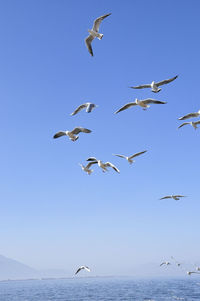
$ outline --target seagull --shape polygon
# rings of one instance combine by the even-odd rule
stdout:
[[[143,108],[143,110],[145,110],[151,106],[148,104],[166,104],[166,102],[155,100],[150,98],[148,99],[140,100],[136,98],[135,101],[136,102],[131,102],[125,105],[115,112],[115,114],[116,114],[133,106],[139,105],[139,106]]]
[[[103,37],[103,36],[104,35],[99,33],[99,28],[102,21],[103,20],[107,17],[111,15],[111,13],[108,14],[104,14],[106,15],[101,16],[94,21],[93,28],[90,30],[87,31],[90,33],[88,37],[85,40],[86,45],[90,54],[92,55],[90,56],[93,56],[93,52],[91,44],[93,40],[97,37],[100,41]]]
[[[179,195],[168,195],[170,196],[165,196],[161,198],[160,199],[160,200],[167,199],[171,198],[175,200],[179,200],[181,197],[185,197],[187,196]]]
[[[197,129],[197,125],[200,124],[200,119],[199,121],[193,122],[185,122],[181,124],[178,128],[178,129],[186,125],[190,124],[192,126],[194,126],[192,127],[196,130]]]
[[[195,118],[200,116],[200,109],[198,112],[190,113],[182,117],[178,118],[180,120],[184,120],[192,118]]]
[[[107,169],[107,167],[111,167],[112,168],[118,173],[120,173],[119,169],[114,165],[110,162],[105,162],[104,164],[101,160],[97,160],[95,157],[91,157],[89,158],[85,161],[90,161],[96,163],[98,163],[98,166],[101,167],[103,172],[109,171]]]
[[[148,84],[136,86],[129,87],[135,89],[151,88],[152,92],[156,93],[162,90],[160,89],[162,88],[157,88],[162,85],[167,84],[175,80],[178,76],[178,75],[174,77],[166,80],[161,81],[156,83],[155,81],[151,81],[153,82],[150,84]]]
[[[79,106],[79,107],[75,109],[75,111],[70,114],[71,116],[75,115],[83,109],[86,108],[86,112],[89,113],[96,107],[98,106],[92,103],[88,102],[88,103],[83,104]]]
[[[80,271],[84,269],[88,271],[89,272],[90,272],[90,268],[86,266],[82,266],[79,268],[78,269],[75,274],[75,275],[79,273]]]
[[[175,261],[176,264],[179,268],[181,265],[181,263],[177,262],[173,256],[171,256],[171,259]]]
[[[58,138],[62,136],[68,136],[70,140],[75,141],[79,138],[78,134],[81,132],[86,133],[91,133],[91,130],[84,128],[81,127],[77,127],[75,128],[71,131],[60,131],[56,133],[53,137],[54,139]]]
[[[187,274],[190,275],[195,273],[196,274],[200,274],[200,273],[193,271],[187,271]]]
[[[162,262],[160,265],[160,266],[165,265],[170,265],[171,263],[167,261],[166,262]]]
[[[195,270],[200,271],[200,267],[199,266],[195,268],[197,269]]]
[[[94,164],[98,164],[97,163],[96,161],[91,161],[93,162],[90,162],[85,166],[79,163],[79,164],[81,167],[83,171],[85,171],[89,176],[93,171],[93,170],[89,168]]]
[[[146,150],[138,153],[136,153],[133,155],[128,157],[128,156],[118,154],[114,154],[114,155],[125,159],[131,164],[136,161],[132,160],[134,158],[140,155],[146,153],[144,152],[148,152]]]

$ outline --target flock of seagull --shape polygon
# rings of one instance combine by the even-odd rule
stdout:
[[[120,173],[120,171],[115,165],[110,162],[104,162],[101,160],[94,157],[90,157],[85,161],[87,161],[86,165],[81,164],[79,163],[83,171],[89,175],[94,171],[90,168],[95,165],[101,168],[104,173],[108,171],[108,168],[112,168],[115,172]],[[103,33],[99,33],[99,28],[102,21],[106,18],[112,14],[110,13],[99,17],[94,21],[92,29],[88,29],[89,35],[85,40],[85,43],[90,54],[93,56],[92,41],[97,37],[100,41],[103,37]],[[132,107],[137,106],[141,107],[143,110],[147,110],[152,104],[166,104],[167,102],[162,101],[150,98],[139,100],[137,97],[134,102],[130,102],[118,109],[115,113],[116,114]],[[75,142],[79,137],[80,133],[89,133],[93,132],[89,129],[81,127],[76,127],[70,131],[59,131],[53,136],[54,140],[63,136],[68,136],[70,140]],[[169,79],[163,80],[159,82],[152,81],[150,84],[144,84],[136,86],[132,86],[129,88],[136,89],[141,89],[150,88],[153,93],[157,93],[161,91],[160,85],[161,86],[168,84],[177,79],[178,75],[177,75]],[[77,114],[81,111],[85,109],[87,113],[90,113],[99,106],[93,103],[87,102],[77,107],[70,115],[73,116]],[[113,154],[116,156],[122,158],[126,160],[131,164],[135,161],[133,159],[147,152],[147,149],[129,156],[124,155],[120,154]],[[190,113],[184,116],[179,118],[180,121],[189,119],[194,118],[200,117],[200,110],[194,113]],[[196,121],[192,121],[183,123],[177,128],[180,128],[186,125],[191,125],[195,129],[197,129],[197,125],[200,124],[200,120]],[[183,197],[186,197],[183,195],[168,195],[161,198],[159,200],[167,199],[171,199],[178,200]],[[89,267],[85,266],[80,266],[74,275],[76,275],[82,270],[90,271]],[[197,273],[200,271],[200,267],[198,267],[197,272],[193,271],[186,272],[189,276],[193,273]],[[170,265],[170,261],[165,261],[160,264],[160,266],[166,265]],[[182,265],[176,262],[172,256],[171,258],[175,261],[178,267]]]
[[[184,270],[186,270],[187,274],[187,275],[191,276],[189,275],[196,274],[200,274],[200,267],[195,265],[194,264],[195,270],[196,271],[187,271],[183,266],[183,264],[178,261],[172,256],[171,257],[172,261],[174,262],[176,266],[182,268]],[[160,266],[164,266],[164,265],[168,266],[172,264],[171,263],[170,261],[165,261],[161,263]]]

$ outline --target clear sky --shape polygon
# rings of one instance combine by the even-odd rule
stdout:
[[[176,130],[179,124],[178,117],[200,109],[199,87],[200,21],[199,17],[200,1],[172,1],[146,0],[110,1],[24,0],[0,1],[0,93],[1,107],[0,112],[1,146],[0,234],[1,242],[0,254],[19,260],[35,268],[65,268],[73,271],[80,264],[87,264],[98,274],[120,274],[132,273],[131,267],[142,262],[159,262],[172,256],[188,261],[200,261],[199,218],[200,207],[199,190],[199,163],[200,129],[196,131],[189,126]],[[82,171],[78,163],[83,163],[88,156],[95,156],[105,161],[111,161],[122,171],[119,175],[112,170],[104,174],[96,165],[94,174],[89,176]],[[101,23],[100,32],[104,34],[102,41],[97,40],[93,42],[94,57],[90,56],[83,42],[95,18],[110,12],[113,14]],[[149,97],[168,102],[166,105],[153,105],[146,111],[136,107],[114,115],[117,108],[137,97],[141,99]],[[127,87],[173,77],[178,74],[178,79],[163,88],[160,93],[155,94],[148,90],[132,90]],[[59,130],[72,130],[76,125],[92,129],[92,134],[80,134],[79,140],[74,143],[65,137],[53,141],[52,136]],[[90,114],[82,112],[71,118],[70,113],[79,105],[89,100],[100,106]],[[144,150],[149,152],[136,159],[136,163],[131,166],[124,160],[113,156],[112,153],[132,154]],[[168,200],[158,201],[165,194],[183,194],[189,196],[181,201]]]

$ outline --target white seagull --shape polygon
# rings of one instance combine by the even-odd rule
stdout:
[[[136,86],[129,87],[135,89],[151,88],[152,92],[156,93],[162,90],[160,89],[162,88],[157,88],[162,85],[167,84],[175,80],[178,76],[178,75],[174,77],[169,79],[158,82],[152,81],[152,83],[150,84],[148,84]]]
[[[79,107],[75,109],[75,111],[70,114],[71,116],[75,115],[83,109],[87,108],[86,109],[86,112],[89,113],[96,107],[99,106],[92,103],[88,102],[89,103],[85,103],[79,106]]]
[[[75,275],[79,273],[80,271],[84,269],[85,270],[89,272],[91,271],[89,267],[85,266],[82,266],[79,268],[78,269],[75,274]]]
[[[79,163],[79,164],[81,167],[83,171],[85,171],[89,176],[93,171],[93,170],[89,168],[94,164],[97,164],[99,162],[93,161],[92,161],[90,162],[85,166]]]
[[[171,263],[167,261],[163,262],[160,264],[160,266],[165,265],[170,265]]]
[[[165,196],[159,199],[161,200],[166,199],[170,199],[171,198],[175,200],[178,200],[183,197],[187,197],[186,196],[180,195],[168,195],[170,196]]]
[[[99,160],[94,157],[91,157],[89,158],[85,161],[89,161],[93,162],[93,164],[97,163],[99,167],[101,167],[103,172],[109,171],[107,169],[107,167],[111,167],[112,168],[118,173],[120,173],[119,169],[114,165],[110,162],[106,162],[104,163],[100,160]]]
[[[94,21],[93,28],[90,30],[89,28],[88,32],[90,33],[88,37],[85,40],[86,45],[90,54],[92,55],[90,56],[93,56],[93,52],[91,44],[93,40],[97,37],[100,41],[103,37],[103,36],[104,35],[99,33],[99,28],[102,21],[103,20],[107,17],[111,15],[111,13],[107,14],[106,14],[102,16],[101,16]]]
[[[184,120],[192,118],[195,118],[200,116],[200,109],[198,112],[190,113],[182,117],[178,118],[180,120]]]
[[[115,114],[116,114],[129,108],[133,106],[139,105],[139,106],[143,108],[143,110],[145,110],[150,107],[150,104],[166,104],[166,102],[155,100],[150,98],[148,99],[140,100],[136,98],[135,101],[136,102],[131,102],[125,105],[115,112]]]
[[[146,153],[144,152],[148,152],[146,150],[141,152],[135,153],[135,154],[128,157],[128,156],[118,154],[114,154],[114,155],[125,159],[131,164],[136,161],[132,160],[134,158],[140,155]]]
[[[81,127],[77,127],[75,128],[71,131],[60,131],[56,133],[53,137],[54,139],[58,138],[62,136],[68,136],[70,140],[75,141],[79,138],[78,134],[81,132],[86,133],[91,133],[91,130],[84,128]]]
[[[196,130],[198,128],[197,125],[200,124],[200,119],[199,121],[193,122],[185,122],[181,124],[178,128],[178,129],[186,125],[190,125],[194,127],[193,128]]]

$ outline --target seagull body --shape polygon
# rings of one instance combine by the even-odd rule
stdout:
[[[167,261],[163,262],[160,264],[160,266],[165,265],[170,265],[171,263]]]
[[[79,106],[79,107],[75,109],[76,110],[69,115],[73,116],[75,115],[83,109],[85,108],[87,113],[89,113],[96,107],[98,106],[96,105],[88,102],[88,103],[83,104]]]
[[[146,153],[144,152],[148,152],[146,150],[138,153],[135,153],[135,154],[128,157],[128,156],[117,154],[114,155],[125,159],[131,164],[136,161],[132,160],[134,158],[140,155]]]
[[[97,163],[96,161],[92,161],[90,162],[85,166],[81,164],[79,164],[81,167],[83,171],[85,171],[89,176],[93,171],[93,170],[89,168],[94,164],[98,164]]]
[[[182,195],[168,195],[170,196],[165,196],[159,199],[161,200],[166,199],[170,199],[171,198],[175,200],[178,200],[182,197],[186,197]]]
[[[178,128],[178,129],[186,125],[190,125],[194,127],[193,128],[196,130],[197,129],[197,125],[200,124],[200,119],[199,121],[193,122],[185,122],[181,124]]]
[[[53,137],[54,139],[58,138],[62,136],[68,136],[70,140],[75,141],[79,138],[78,134],[81,132],[86,133],[91,133],[91,130],[84,128],[81,127],[77,127],[75,128],[71,131],[60,131],[56,133]]]
[[[79,268],[78,269],[75,274],[75,275],[79,273],[80,271],[84,269],[85,270],[89,272],[90,272],[90,268],[86,266],[82,266]]]
[[[131,102],[125,105],[115,112],[115,114],[116,114],[129,108],[133,106],[139,105],[139,106],[143,108],[143,110],[145,110],[150,107],[150,104],[166,104],[166,102],[155,100],[150,98],[148,99],[140,100],[136,98],[135,101],[136,102]]]
[[[97,38],[100,40],[103,38],[103,34],[99,33],[99,28],[102,21],[103,20],[107,17],[111,15],[111,13],[104,15],[98,18],[94,21],[93,28],[88,30],[89,34],[90,33],[88,37],[85,40],[86,45],[90,54],[92,55],[90,56],[93,56],[93,52],[91,44],[94,39]]]
[[[95,157],[91,157],[86,160],[89,161],[90,161],[98,164],[98,165],[102,170],[104,172],[108,171],[107,167],[109,167],[113,168],[116,172],[120,173],[119,169],[114,165],[110,162],[105,162],[104,164],[101,160],[97,160]]]
[[[198,112],[190,113],[182,117],[178,118],[180,120],[184,120],[192,118],[195,118],[200,116],[200,109]]]
[[[150,84],[141,85],[137,86],[129,87],[135,89],[151,88],[152,92],[157,93],[162,90],[161,89],[160,87],[159,89],[159,86],[170,83],[171,82],[175,80],[178,76],[178,75],[170,79],[165,80],[158,82],[152,81],[152,83]]]

